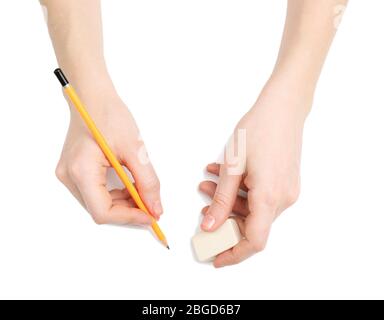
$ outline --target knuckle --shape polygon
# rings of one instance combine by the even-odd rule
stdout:
[[[95,223],[95,224],[99,225],[103,225],[107,224],[107,218],[105,214],[93,214],[92,217]]]
[[[230,204],[230,198],[225,194],[221,192],[216,192],[213,198],[213,202],[217,205],[221,207],[225,207],[225,208],[229,206]]]
[[[55,169],[55,174],[58,180],[63,183],[66,179],[67,173],[65,168],[60,162]]]
[[[77,181],[81,180],[81,179],[84,174],[85,166],[83,165],[83,161],[79,159],[76,159],[69,167],[69,171],[71,176]]]
[[[160,182],[158,178],[157,177],[153,177],[143,182],[143,187],[145,190],[156,191],[160,190]]]
[[[273,208],[277,207],[278,205],[279,200],[278,193],[272,190],[268,190],[270,191],[265,191],[260,193],[260,201],[265,205],[268,207]]]
[[[286,199],[288,207],[292,205],[297,201],[299,197],[300,191],[298,187],[292,187],[294,188],[290,188],[290,189],[287,193]]]
[[[118,148],[118,152],[125,155],[124,156],[125,160],[129,163],[133,162],[138,160],[138,155],[137,146],[134,144],[137,142],[130,142],[129,146],[130,146],[129,150],[123,150],[122,148]]]
[[[266,241],[264,240],[260,240],[258,241],[252,241],[251,243],[251,247],[252,251],[256,253],[264,251],[264,250],[266,246]]]
[[[241,263],[242,261],[243,260],[239,257],[234,257],[232,261],[232,265],[236,265]]]

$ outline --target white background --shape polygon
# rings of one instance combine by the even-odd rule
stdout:
[[[38,1],[0,1],[1,51],[0,58],[0,298],[313,298],[384,298],[384,203],[383,199],[384,163],[383,138],[384,134],[383,59],[384,1],[351,1],[322,74],[312,112],[306,124],[302,172],[302,193],[299,201],[276,222],[266,251],[237,266],[218,270],[195,261],[190,246],[190,239],[198,227],[200,209],[207,201],[196,190],[206,164],[215,160],[237,121],[252,105],[274,65],[285,16],[285,1],[225,0],[103,1],[106,55],[111,74],[119,91],[136,118],[161,181],[165,213],[160,222],[170,241],[171,251],[164,250],[146,230],[94,225],[89,216],[55,178],[54,172],[68,124],[68,110],[59,86],[52,73],[56,63]]]

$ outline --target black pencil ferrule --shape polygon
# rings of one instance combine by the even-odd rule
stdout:
[[[63,72],[60,68],[59,68],[55,70],[54,73],[59,81],[64,88],[66,86],[70,83],[69,82]]]

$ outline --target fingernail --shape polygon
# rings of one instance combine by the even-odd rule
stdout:
[[[212,215],[208,214],[204,217],[204,219],[202,223],[202,228],[206,230],[210,230],[213,226],[215,223],[215,219]]]
[[[163,209],[160,201],[158,199],[154,204],[153,209],[155,214],[159,216],[163,213]]]

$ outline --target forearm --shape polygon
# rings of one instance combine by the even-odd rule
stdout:
[[[335,12],[338,6],[347,4],[348,0],[288,0],[287,18],[280,50],[276,65],[271,78],[283,79],[289,85],[289,89],[310,97],[313,93],[323,65],[337,28],[335,22],[337,18],[337,12]]]
[[[73,84],[77,86],[80,93],[87,94],[89,84],[92,83],[93,92],[96,86],[112,89],[112,84],[109,77],[104,59],[103,46],[101,14],[100,0],[41,0],[40,3],[46,7],[48,16],[47,22],[49,31],[59,65],[65,72]]]

